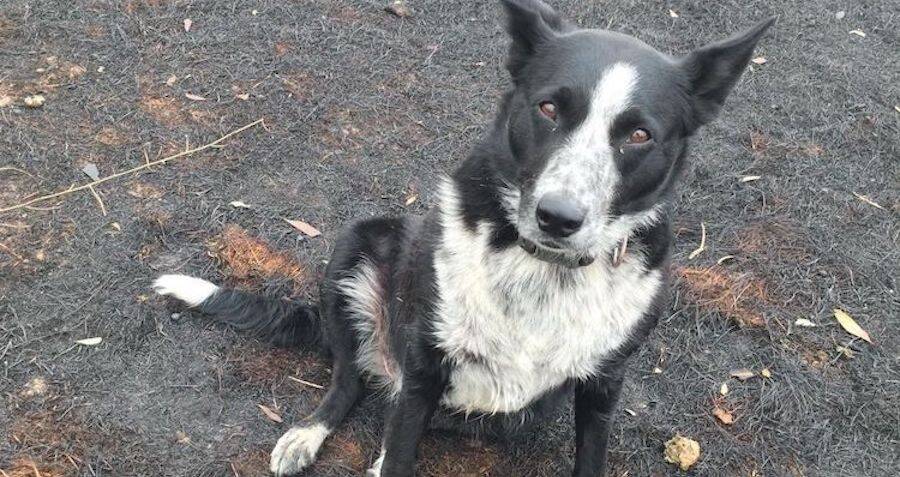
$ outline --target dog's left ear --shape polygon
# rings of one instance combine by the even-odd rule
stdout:
[[[507,31],[512,39],[507,62],[507,68],[515,82],[529,60],[541,45],[553,39],[556,35],[572,28],[555,10],[540,0],[501,0],[507,14]]]
[[[756,45],[766,31],[775,21],[774,16],[757,24],[748,30],[737,34],[729,38],[703,47],[691,53],[680,62],[689,79],[689,92],[693,100],[694,118],[694,128],[707,123],[716,117],[728,95],[748,64]]]

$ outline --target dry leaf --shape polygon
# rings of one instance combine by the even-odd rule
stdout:
[[[95,346],[101,343],[102,341],[102,337],[91,337],[93,338],[89,338],[78,340],[76,340],[75,343],[85,346]]]
[[[896,110],[899,114],[900,112],[900,105],[896,105],[894,106],[895,112]]]
[[[185,97],[192,100],[197,101],[207,101],[207,98],[197,95],[190,93],[185,93]]]
[[[745,176],[740,179],[740,183],[745,183],[755,181],[761,179],[761,176],[755,175],[751,175],[749,176]]]
[[[190,444],[191,440],[189,436],[183,431],[179,430],[180,431],[176,431],[176,441],[181,444]]]
[[[712,413],[718,420],[724,424],[729,425],[733,424],[734,418],[732,414],[726,410],[718,406],[713,409]]]
[[[721,395],[725,396],[726,395],[729,393],[729,388],[727,383],[725,382],[723,382],[721,386],[719,391]]]
[[[859,30],[852,30],[848,33],[851,34],[856,35],[865,38],[866,36],[866,35],[863,31]]]
[[[886,210],[884,207],[867,197],[867,196],[859,194],[855,192],[851,192],[857,199],[881,210]]]
[[[165,82],[166,85],[170,87],[174,86],[178,80],[177,76],[173,74],[174,75],[169,76]]]
[[[31,95],[24,98],[24,103],[27,107],[32,108],[39,108],[43,106],[46,100],[45,96],[37,94],[39,95]]]
[[[838,20],[840,20],[844,18],[846,14],[846,12],[844,11],[838,11],[837,13],[836,11],[835,18]]]
[[[408,196],[405,201],[405,205],[408,206],[416,202],[417,198],[418,198],[417,195],[413,194],[409,196]]]
[[[706,231],[705,224],[701,222],[701,242],[698,248],[693,251],[688,257],[689,260],[693,260],[695,258],[700,254],[706,249]]]
[[[852,317],[844,311],[840,309],[834,309],[833,311],[834,315],[844,330],[851,334],[864,340],[871,344],[872,341],[869,335],[864,329],[860,327]]]
[[[836,351],[837,351],[843,356],[847,359],[852,359],[855,355],[855,353],[851,348],[840,345],[836,346]]]
[[[735,256],[733,255],[727,255],[722,257],[717,260],[717,265],[722,265],[724,262],[729,261],[735,258]]]
[[[250,96],[250,94],[248,93],[244,93],[240,94],[236,94],[236,98],[241,99],[239,100],[245,101],[249,100]]]
[[[2,108],[10,105],[13,104],[14,100],[11,96],[5,95],[0,95],[0,108]]]
[[[82,169],[82,172],[95,181],[99,179],[99,171],[97,167],[94,163],[86,163]]]
[[[277,413],[268,407],[262,404],[258,404],[259,409],[262,411],[266,418],[274,422],[278,423],[282,423],[283,421],[282,417]]]
[[[813,322],[807,319],[803,318],[798,318],[794,323],[794,325],[802,327],[816,327],[817,325]]]
[[[745,368],[740,369],[731,371],[730,376],[737,379],[741,381],[745,381],[752,378],[756,376],[755,372]]]
[[[760,375],[764,378],[769,379],[772,377],[772,373],[771,372],[768,368],[765,368],[761,370]]]
[[[678,465],[684,472],[696,463],[700,456],[700,447],[698,442],[680,435],[677,435],[665,443],[664,457],[667,462]]]
[[[670,17],[675,18],[679,18],[679,14],[673,10],[669,8],[668,12]]]
[[[664,371],[659,367],[654,367],[652,371],[655,374],[660,374]]]
[[[283,219],[292,226],[303,234],[311,238],[317,237],[321,235],[320,231],[311,225],[307,223],[302,221],[296,220]]]
[[[250,205],[249,205],[242,201],[233,201],[228,204],[235,208],[251,208]]]
[[[757,65],[762,65],[766,63],[767,63],[767,59],[764,57],[759,56],[761,57],[752,58],[751,62]]]
[[[193,23],[191,19],[187,18],[183,20],[183,24],[184,30],[185,32],[189,32],[191,28]]]

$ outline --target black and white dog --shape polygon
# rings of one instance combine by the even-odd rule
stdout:
[[[319,309],[219,287],[200,278],[164,274],[153,283],[158,294],[169,295],[223,322],[269,336],[283,344],[318,344],[334,358],[331,388],[315,412],[281,436],[271,454],[270,470],[279,477],[298,473],[311,464],[324,440],[340,423],[359,397],[364,381],[385,390],[389,405],[381,453],[368,475],[393,477],[414,475],[417,445],[439,405],[463,416],[523,422],[574,393],[576,456],[573,476],[598,476],[604,472],[610,427],[622,383],[625,362],[652,329],[666,306],[666,271],[672,239],[670,209],[674,186],[686,162],[688,138],[715,117],[748,63],[757,42],[774,20],[766,20],[745,32],[678,58],[666,55],[632,37],[612,32],[577,28],[539,0],[504,0],[512,40],[507,66],[515,86],[503,98],[491,131],[453,175],[440,186],[439,203],[426,217],[375,218],[353,224],[336,243],[321,289]]]

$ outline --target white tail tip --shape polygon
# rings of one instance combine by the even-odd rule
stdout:
[[[155,292],[161,295],[169,295],[183,302],[190,307],[195,307],[201,304],[217,291],[219,287],[209,281],[185,275],[175,274],[167,274],[159,277],[153,282],[152,286]]]

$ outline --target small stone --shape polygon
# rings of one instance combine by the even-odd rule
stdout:
[[[835,18],[838,20],[840,20],[844,18],[846,14],[846,12],[844,11],[838,11],[837,13],[836,11]]]
[[[394,15],[400,18],[405,18],[410,17],[412,13],[403,0],[394,0],[392,3],[385,7],[385,11]]]

